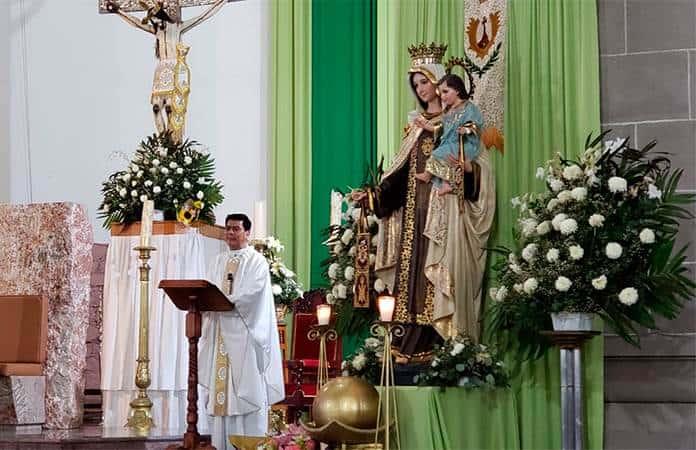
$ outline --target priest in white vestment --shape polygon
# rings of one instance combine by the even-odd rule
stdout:
[[[271,405],[285,398],[281,353],[268,264],[264,256],[248,245],[251,223],[245,214],[232,214],[226,217],[226,241],[230,250],[217,256],[210,267],[208,278],[226,294],[235,307],[233,311],[218,313],[204,313],[199,358],[199,382],[207,391],[206,412],[209,418],[213,445],[219,450],[233,448],[228,442],[228,435],[264,436],[268,430],[268,410]]]

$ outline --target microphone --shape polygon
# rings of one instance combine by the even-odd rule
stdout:
[[[227,280],[229,281],[228,290],[228,295],[232,295],[233,285],[234,278],[234,274],[232,273],[228,273],[227,276]]]

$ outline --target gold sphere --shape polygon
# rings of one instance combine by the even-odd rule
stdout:
[[[374,429],[376,425],[379,400],[379,395],[376,389],[364,380],[354,377],[336,377],[325,384],[320,390],[313,403],[312,413],[315,426],[321,427],[332,421],[337,421],[352,427],[362,429]]]

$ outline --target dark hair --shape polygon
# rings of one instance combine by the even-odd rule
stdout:
[[[226,216],[225,225],[226,225],[228,221],[232,220],[233,221],[241,221],[245,231],[249,231],[251,229],[252,223],[247,215],[242,213],[234,213]]]
[[[469,100],[470,96],[469,92],[467,92],[464,82],[461,77],[455,74],[451,73],[446,75],[438,81],[438,86],[445,84],[449,87],[453,89],[458,92],[458,97],[463,100]]]

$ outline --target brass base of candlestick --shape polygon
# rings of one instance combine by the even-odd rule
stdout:
[[[144,397],[139,396],[130,402],[131,414],[127,422],[126,426],[132,429],[137,433],[142,434],[148,434],[152,427],[154,427],[154,422],[152,418],[151,411],[153,404],[145,392],[143,390]]]

